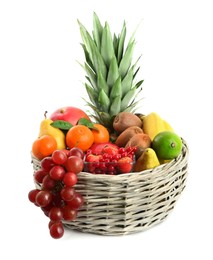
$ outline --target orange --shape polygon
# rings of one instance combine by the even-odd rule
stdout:
[[[57,149],[57,143],[54,137],[53,137],[49,135],[42,135],[42,136],[35,140],[32,145],[32,153],[36,158],[40,160],[47,156],[50,156],[53,152],[53,151]]]
[[[100,143],[109,142],[110,138],[109,132],[107,128],[106,127],[102,125],[97,123],[98,124],[94,124],[95,129],[92,129],[92,131],[94,138],[94,143]]]
[[[92,132],[87,126],[83,125],[76,125],[69,129],[66,135],[66,143],[69,148],[77,147],[81,149],[83,151],[87,151],[93,143],[94,141],[94,137]]]

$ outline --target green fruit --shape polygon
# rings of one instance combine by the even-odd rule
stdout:
[[[175,133],[170,131],[163,131],[158,134],[155,137],[152,142],[152,147],[156,153],[159,159],[167,160],[176,158],[181,152],[182,148],[182,141],[180,137]]]

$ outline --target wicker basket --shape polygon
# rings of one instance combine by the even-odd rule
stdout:
[[[163,221],[173,209],[186,184],[187,171],[188,167],[188,148],[186,143],[183,139],[183,147],[182,152],[177,158],[166,164],[164,164],[151,170],[147,170],[142,172],[136,172],[114,176],[102,175],[97,175],[85,172],[78,173],[78,182],[75,187],[77,191],[83,195],[85,202],[79,212],[76,220],[71,222],[64,222],[65,226],[71,229],[91,233],[106,235],[123,235],[143,231]],[[34,158],[32,158],[33,167],[35,171],[40,168],[40,163]]]

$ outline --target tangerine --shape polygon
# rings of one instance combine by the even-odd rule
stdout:
[[[54,137],[53,137],[49,135],[42,135],[42,136],[38,138],[33,142],[32,147],[32,153],[37,159],[41,160],[46,157],[51,155],[57,148],[57,143]]]
[[[94,137],[92,132],[87,126],[83,125],[76,125],[69,129],[66,135],[66,143],[69,148],[77,147],[84,151],[88,150],[93,143],[94,141]]]
[[[91,130],[93,134],[94,138],[94,143],[102,143],[109,142],[110,138],[109,132],[107,128],[101,124],[96,123],[95,125],[94,123],[94,129]]]

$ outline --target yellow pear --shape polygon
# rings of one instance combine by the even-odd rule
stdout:
[[[139,172],[145,170],[154,168],[160,165],[160,163],[157,156],[155,152],[152,148],[149,148],[145,149],[140,157],[138,158],[134,167],[134,172]]]
[[[55,138],[55,139],[57,143],[57,149],[62,150],[60,149],[65,149],[66,147],[65,139],[65,135],[61,130],[50,125],[53,121],[50,119],[44,119],[40,124],[40,128],[39,137],[43,135],[49,135]]]

